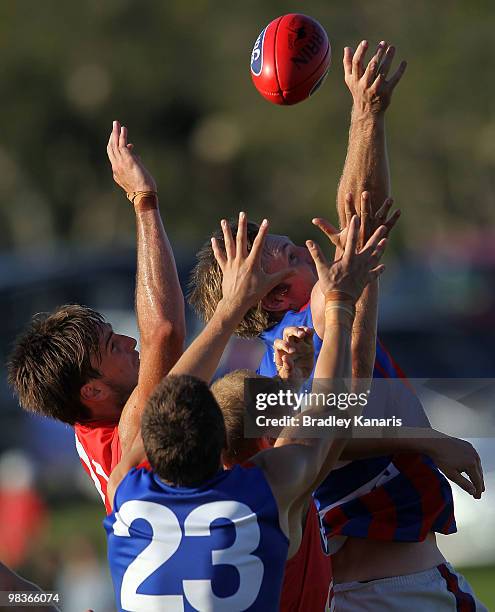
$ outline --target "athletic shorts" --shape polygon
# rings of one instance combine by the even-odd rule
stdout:
[[[488,612],[487,608],[476,598],[467,580],[461,575],[455,572],[450,564],[444,563],[430,570],[412,574],[368,581],[334,584],[335,609],[339,612]]]

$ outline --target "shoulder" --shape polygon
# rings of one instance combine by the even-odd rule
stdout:
[[[74,427],[76,449],[82,460],[89,458],[101,465],[101,466],[108,475],[119,461],[121,452],[118,426],[118,422],[114,421],[106,421],[102,422],[93,422],[86,424],[77,423]]]

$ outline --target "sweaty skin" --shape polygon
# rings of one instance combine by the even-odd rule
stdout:
[[[133,198],[136,222],[137,249],[136,306],[137,319],[141,343],[141,357],[138,384],[126,402],[119,423],[119,433],[122,450],[129,449],[140,430],[141,411],[137,408],[140,404],[138,395],[148,396],[158,380],[168,373],[182,353],[185,334],[185,322],[184,301],[171,246],[164,228],[159,209],[157,196],[142,195]],[[127,128],[114,121],[107,149],[115,181],[126,193],[147,192],[156,192],[157,188],[153,178],[133,151],[134,147],[128,140]]]

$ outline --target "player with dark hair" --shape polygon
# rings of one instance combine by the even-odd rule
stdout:
[[[113,512],[105,521],[108,537],[109,558],[119,610],[149,611],[153,609],[244,610],[277,611],[285,560],[294,556],[300,547],[302,518],[323,466],[337,460],[346,440],[312,439],[306,444],[292,444],[265,450],[252,458],[252,468],[222,469],[221,456],[226,444],[226,433],[221,411],[206,384],[212,377],[229,338],[248,309],[263,295],[290,274],[290,269],[267,275],[261,268],[261,256],[267,223],[262,224],[249,255],[247,249],[246,218],[241,214],[235,243],[227,224],[223,223],[226,252],[222,254],[215,240],[213,246],[223,273],[222,297],[213,316],[206,327],[151,396],[144,411],[142,429],[143,444],[153,471],[134,469],[142,459],[142,448],[136,447],[113,472],[109,484],[109,496],[113,503]],[[325,337],[316,368],[317,377],[331,381],[319,389],[330,392],[345,391],[343,380],[351,375],[350,344],[354,304],[365,285],[383,271],[383,266],[377,265],[385,247],[384,228],[379,228],[363,249],[356,250],[358,221],[355,217],[351,223],[343,257],[329,266],[315,243],[309,245],[318,267],[321,285],[327,303]],[[329,408],[313,407],[309,414],[327,416]],[[300,438],[298,427],[284,431],[288,437]]]
[[[136,217],[137,247],[136,310],[141,346],[141,361],[135,339],[114,332],[111,325],[96,311],[82,305],[65,305],[49,314],[36,315],[27,330],[18,339],[9,359],[8,378],[23,409],[59,420],[74,426],[76,447],[84,467],[105,502],[108,476],[120,459],[121,451],[129,448],[140,429],[141,412],[136,408],[140,389],[150,377],[165,376],[182,353],[185,334],[184,302],[171,247],[164,229],[158,206],[157,188],[154,180],[133,151],[133,145],[127,142],[127,129],[114,121],[107,149],[115,181],[127,194],[133,205]]]

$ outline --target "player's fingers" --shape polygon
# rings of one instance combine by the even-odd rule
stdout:
[[[484,489],[484,484],[482,474],[478,471],[478,467],[476,462],[463,470],[467,475],[473,484],[475,489],[473,495],[477,499],[481,498],[481,495]]]
[[[356,214],[354,203],[354,195],[350,192],[345,195],[344,207],[346,223],[346,227],[348,227],[352,218],[352,216]]]
[[[407,63],[406,61],[402,61],[396,71],[391,77],[388,82],[388,84],[390,88],[390,91],[394,89],[401,79],[407,67]]]
[[[119,148],[126,148],[127,144],[128,131],[126,127],[125,126],[121,126],[118,144]]]
[[[369,271],[368,276],[368,283],[370,283],[377,279],[385,271],[386,267],[384,264],[380,264],[380,265],[373,269]]]
[[[384,224],[387,228],[387,236],[388,234],[396,224],[401,215],[401,213],[400,209],[395,211],[394,212],[391,216]]]
[[[127,144],[127,149],[132,152],[134,148],[134,144],[130,143]]]
[[[385,79],[381,73],[378,73],[375,79],[371,85],[369,87],[369,91],[371,94],[375,94],[381,89],[383,84],[385,83]]]
[[[356,252],[357,243],[358,243],[360,223],[356,214],[352,218],[348,228],[348,232],[344,252],[343,258],[346,262],[350,261]]]
[[[306,241],[306,245],[312,258],[315,263],[317,270],[318,275],[324,271],[324,269],[328,264],[326,259],[319,245],[311,240]]]
[[[223,234],[225,247],[226,256],[228,260],[235,258],[236,251],[231,229],[229,223],[224,218],[221,222],[221,226]]]
[[[284,328],[283,333],[283,339],[286,340],[290,339],[291,337],[298,338],[302,338],[306,335],[305,328],[298,326],[288,326]]]
[[[317,227],[335,244],[335,242],[338,238],[339,232],[330,222],[325,219],[321,218],[313,218],[312,223]]]
[[[363,76],[364,81],[367,87],[371,85],[375,79],[386,51],[387,45],[386,41],[381,41],[378,46],[377,50],[375,54],[371,59],[367,66]]]
[[[367,190],[361,193],[360,204],[360,219],[361,223],[360,232],[361,244],[365,244],[364,243],[370,231],[371,207],[371,199],[370,194]]]
[[[344,73],[346,79],[352,75],[352,62],[353,52],[351,48],[349,47],[344,47],[343,61]]]
[[[472,447],[475,458],[473,470],[475,471],[476,475],[475,477],[476,481],[472,479],[475,484],[479,484],[478,488],[480,497],[481,493],[485,491],[485,487],[484,480],[483,470],[480,457],[475,448]]]
[[[108,153],[113,155],[115,157],[118,144],[118,140],[120,132],[120,125],[118,121],[114,120],[112,125],[112,129],[109,140],[107,148]]]
[[[363,62],[368,46],[368,42],[363,39],[357,48],[352,60],[352,76],[359,79],[363,76]]]
[[[292,374],[294,370],[294,362],[289,355],[282,355],[282,360],[283,368],[287,376],[293,375]]]
[[[269,223],[267,219],[263,219],[253,243],[249,256],[252,260],[261,260],[266,235],[268,231]]]
[[[379,69],[380,74],[386,79],[390,70],[391,65],[396,51],[395,47],[391,45],[386,50],[385,57]]]
[[[300,329],[303,330],[305,339],[309,339],[313,337],[314,333],[314,329],[305,326],[301,326]]]
[[[369,267],[372,268],[376,266],[379,262],[383,255],[385,251],[387,243],[387,239],[382,239],[374,250],[370,252],[369,250],[361,253],[360,256],[364,257],[367,261]]]
[[[482,481],[482,490],[484,493],[485,489],[485,485],[484,480],[483,469],[480,457],[478,453],[477,454],[477,461],[478,469],[481,475]]]
[[[244,259],[248,256],[247,249],[247,221],[246,214],[241,211],[239,215],[237,231],[236,240],[236,256]]]
[[[212,236],[211,240],[212,248],[214,256],[220,268],[223,272],[226,261],[227,260],[225,254],[220,247],[218,240]]]
[[[369,191],[363,191],[361,195],[360,204],[360,211],[361,221],[363,217],[369,217],[371,213],[371,197]]]
[[[393,198],[386,198],[383,204],[382,205],[375,214],[375,219],[377,220],[381,220],[385,221],[387,218],[390,210],[393,204]]]
[[[114,119],[113,123],[113,127],[112,131],[113,139],[112,143],[115,148],[118,147],[118,143],[120,132],[120,130],[121,126],[119,121]]]
[[[385,237],[387,233],[387,229],[385,225],[380,225],[375,231],[364,246],[360,253],[366,256],[370,255],[377,247],[380,242]]]
[[[291,354],[296,352],[296,348],[294,347],[292,343],[287,340],[279,339],[277,339],[274,343],[274,348],[275,348],[279,351],[281,351],[288,354]]]
[[[456,470],[451,470],[447,475],[450,480],[454,482],[469,494],[474,496],[475,492],[475,486],[471,481]]]

